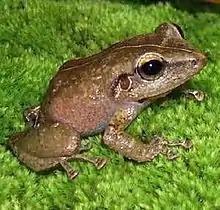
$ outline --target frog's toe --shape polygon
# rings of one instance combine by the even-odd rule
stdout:
[[[188,140],[179,140],[181,141],[171,142],[173,143],[169,142],[166,142],[166,145],[169,147],[174,147],[179,146],[184,148],[185,149],[190,149],[193,145],[192,141]]]
[[[193,145],[192,141],[186,140],[185,140],[181,142],[181,146],[186,149],[188,149],[192,147]]]
[[[173,149],[170,148],[175,147],[183,147],[184,149],[188,149],[192,147],[193,145],[191,141],[187,140],[182,140],[170,142],[168,142],[166,138],[162,138],[162,137],[155,136],[151,141],[150,144],[151,148],[153,148],[152,150],[156,153],[154,154],[158,154],[160,153],[164,155],[170,160],[177,159],[175,158],[179,157],[179,153]]]
[[[79,173],[76,171],[72,169],[73,170],[68,171],[67,174],[69,178],[69,179],[73,180],[74,179],[78,176]]]
[[[27,126],[33,127],[37,127],[38,125],[38,121],[40,113],[40,106],[39,106],[32,108],[32,107],[25,110],[23,115],[27,124],[29,125]]]
[[[69,178],[69,179],[73,180],[74,179],[78,176],[79,173],[71,167],[71,165],[67,162],[67,158],[64,157],[60,159],[60,163],[63,168],[66,172]]]
[[[184,93],[188,98],[192,98],[196,100],[196,101],[200,101],[199,102],[204,100],[206,96],[204,92],[200,90],[195,90],[187,89],[189,90],[185,90]]]
[[[103,158],[98,158],[100,157],[96,158],[95,157],[94,164],[97,169],[100,169],[104,167],[107,162],[107,159]]]
[[[167,158],[170,160],[177,159],[175,158],[179,157],[179,153],[175,151],[171,150],[167,150],[169,151],[166,153]]]

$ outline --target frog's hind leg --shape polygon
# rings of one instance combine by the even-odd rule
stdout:
[[[99,157],[88,157],[82,154],[79,154],[75,155],[74,159],[76,159],[89,162],[93,164],[97,169],[102,169],[105,165],[107,161],[107,159]]]
[[[38,173],[42,174],[46,174],[53,170],[54,169],[56,169],[59,165],[60,164],[67,174],[67,176],[71,179],[72,179],[76,178],[79,173],[75,170],[70,165],[67,161],[66,158],[51,158],[41,159],[31,156],[30,155],[26,153],[25,156],[25,160],[28,156],[28,162],[26,162],[26,166],[32,170]],[[19,158],[21,162],[24,162],[23,159],[22,155],[20,155]]]
[[[89,158],[80,153],[91,148],[91,143],[88,147],[83,147],[79,132],[70,126],[66,124],[54,122],[48,122],[40,125],[38,127],[30,129],[27,131],[19,133],[13,136],[10,141],[10,144],[14,154],[18,157],[18,159],[28,167],[34,171],[39,172],[49,171],[60,166],[65,170],[67,174],[70,179],[74,179],[78,174],[78,172],[74,170],[68,162],[68,161],[73,160],[82,160],[87,161],[93,164],[97,169],[101,169],[105,164],[107,160],[97,157],[93,158]]]
[[[69,163],[67,162],[66,158],[62,158],[60,161],[60,164],[66,172],[69,178],[69,179],[73,180],[74,179],[78,176],[79,173],[71,167]]]
[[[60,159],[60,164],[66,172],[68,176],[70,179],[74,179],[79,173],[75,170],[72,167],[68,162],[68,161],[73,160],[79,160],[86,161],[91,163],[98,169],[100,169],[104,167],[107,161],[107,160],[103,158],[97,157],[90,158],[84,155],[80,154],[77,154],[70,157],[64,157]]]

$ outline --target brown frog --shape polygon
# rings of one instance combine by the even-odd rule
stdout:
[[[102,168],[106,162],[105,158],[96,157],[90,158],[80,154],[84,149],[81,143],[82,137],[97,134],[103,132],[103,142],[115,151],[121,154],[125,157],[140,162],[145,162],[150,161],[160,154],[164,154],[170,159],[176,158],[177,154],[173,153],[170,147],[177,146],[181,146],[188,149],[191,145],[191,141],[181,141],[170,143],[161,137],[153,137],[148,144],[141,141],[137,141],[131,136],[127,134],[124,130],[136,117],[145,107],[157,99],[164,97],[172,91],[185,83],[201,70],[207,61],[206,56],[202,53],[188,44],[184,38],[183,33],[180,27],[171,23],[163,23],[157,27],[153,33],[140,35],[115,44],[97,54],[83,58],[70,60],[63,64],[57,73],[50,82],[49,87],[43,102],[40,106],[28,110],[25,115],[32,127],[30,130],[16,134],[11,138],[10,145],[13,151],[17,156],[19,160],[36,172],[47,170],[59,165],[63,167],[72,180],[79,173],[72,169],[68,162],[70,160],[79,159],[91,162],[98,168]],[[192,94],[196,96],[194,92],[187,92]]]

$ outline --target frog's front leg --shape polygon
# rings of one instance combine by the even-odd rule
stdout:
[[[74,179],[79,173],[73,169],[69,163],[69,161],[74,160],[80,160],[87,161],[93,164],[97,169],[101,169],[106,163],[106,159],[99,157],[88,157],[80,153],[90,149],[91,145],[84,147],[81,140],[79,132],[70,126],[66,124],[59,123],[53,122],[48,122],[35,128],[31,128],[26,131],[14,134],[9,141],[9,145],[13,152],[23,164],[24,164],[34,171],[38,172],[47,171],[59,165],[61,165],[67,174],[70,179]]]
[[[194,100],[201,102],[199,101],[203,101],[205,97],[205,93],[203,91],[190,89],[185,89],[187,90],[181,91],[188,97],[193,97],[193,99],[196,99]]]
[[[203,101],[206,95],[203,91],[199,90],[197,90],[189,88],[190,85],[189,82],[187,82],[177,88],[176,91],[180,92],[185,95],[187,96],[185,97],[192,98],[195,100],[201,102],[199,101]]]
[[[181,146],[185,148],[190,148],[192,145],[190,141],[181,141],[173,143],[169,143],[164,139],[160,137],[155,137],[151,140],[149,144],[146,144],[140,141],[136,141],[133,137],[127,134],[124,130],[131,122],[136,116],[139,111],[135,106],[124,108],[115,113],[104,133],[103,139],[105,144],[109,146],[112,149],[118,152],[127,158],[134,160],[138,162],[143,162],[150,161],[160,154],[166,155],[170,159],[174,159],[179,155],[171,151],[169,147],[177,146]]]

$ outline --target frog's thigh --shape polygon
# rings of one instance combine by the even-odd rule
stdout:
[[[71,156],[80,152],[81,146],[81,141],[79,133],[75,129],[68,125],[60,123],[54,123],[48,124],[48,122],[45,126],[45,124],[37,128],[32,130],[26,137],[26,141],[30,141],[28,143],[24,141],[23,147],[22,150],[35,157],[42,158],[51,158],[66,157]]]
[[[36,172],[39,172],[51,169],[57,166],[60,162],[60,158],[41,158],[35,157],[27,153],[23,153],[19,155],[19,160],[24,163],[27,167]]]

